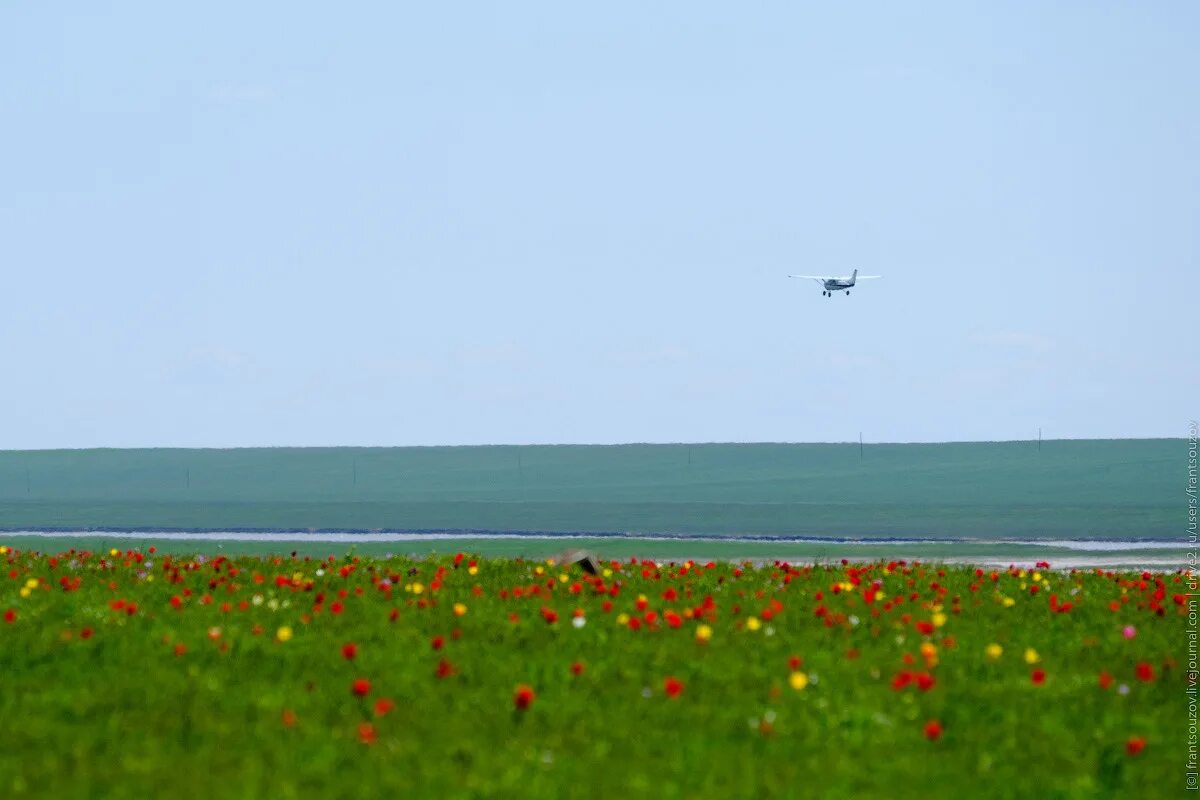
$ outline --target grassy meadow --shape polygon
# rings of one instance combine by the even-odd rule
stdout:
[[[349,529],[684,533],[880,537],[1163,538],[1177,535],[1182,442],[1174,440],[1097,440],[1030,442],[894,444],[849,444],[755,444],[380,448],[327,448],[0,451],[0,529]]]
[[[538,560],[450,556],[436,558],[195,556],[142,550],[42,553],[0,545],[7,580],[0,586],[0,738],[0,794],[6,797],[437,797],[441,798],[702,797],[1088,798],[1169,796],[1183,782],[1185,581],[1180,575],[971,568],[892,562],[806,566],[606,560],[599,575]]]

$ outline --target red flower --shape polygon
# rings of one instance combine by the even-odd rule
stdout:
[[[930,720],[924,727],[924,736],[931,741],[935,741],[940,738],[943,731],[943,728],[940,722],[936,720]]]
[[[383,716],[395,709],[395,703],[390,699],[386,698],[382,698],[377,700],[374,706],[374,713],[378,716]]]
[[[352,693],[356,696],[360,697],[364,697],[370,692],[371,686],[370,682],[364,678],[359,678],[354,681],[351,688]]]
[[[1031,673],[1031,680],[1034,685],[1042,685],[1045,680],[1045,671],[1039,668],[1033,670]]]
[[[929,691],[935,684],[935,678],[929,672],[921,672],[916,675],[916,679],[918,686],[921,691]]]
[[[1135,669],[1136,675],[1138,679],[1144,682],[1152,682],[1154,679],[1154,670],[1152,666],[1145,662],[1139,662]]]
[[[434,651],[440,651],[444,646],[445,641],[443,636],[439,635],[433,637],[431,641],[431,646]]]
[[[905,670],[896,674],[891,683],[892,690],[899,691],[906,687],[913,682],[914,678],[913,674],[909,671]]]
[[[673,698],[678,697],[684,689],[684,684],[678,679],[672,676],[669,676],[664,679],[664,691],[668,697]]]
[[[290,709],[284,709],[281,713],[281,722],[283,726],[289,728],[294,726],[297,720],[296,714]]]
[[[82,639],[90,639],[94,633],[93,629],[89,627],[86,627],[81,630],[80,635]]]
[[[578,676],[583,673],[585,668],[583,663],[579,661],[576,661],[572,663],[570,668],[573,675]]]
[[[557,612],[553,609],[546,607],[542,607],[541,614],[546,623],[553,624],[557,622],[558,618]]]
[[[1098,681],[1101,689],[1107,689],[1111,686],[1113,679],[1111,675],[1106,671],[1102,671],[1099,675]]]
[[[803,659],[797,655],[793,655],[788,659],[789,670],[794,671],[799,670],[803,665]]]
[[[15,622],[17,618],[17,614],[15,610],[10,608],[5,611],[4,616],[4,621],[9,624],[11,624]]]
[[[1145,748],[1146,742],[1145,737],[1131,737],[1126,744],[1126,751],[1129,756],[1136,756]]]
[[[919,633],[926,635],[930,635],[934,632],[935,628],[932,622],[922,620],[916,623],[916,627]]]
[[[355,659],[357,652],[357,645],[352,642],[344,644],[341,651],[344,658],[349,661]]]
[[[456,669],[452,663],[445,659],[441,659],[438,664],[435,673],[436,677],[443,679],[451,676],[456,673]]]
[[[517,710],[523,711],[527,710],[535,699],[535,694],[533,688],[523,684],[518,686],[514,694],[514,705]]]
[[[330,610],[334,615],[338,615],[342,613],[344,609],[344,605],[340,601],[335,601],[330,605]]]
[[[374,726],[368,722],[361,722],[358,727],[358,733],[360,741],[364,744],[369,745],[373,744],[376,739],[376,732]]]

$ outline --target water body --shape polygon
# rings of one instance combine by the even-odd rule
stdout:
[[[750,444],[385,448],[317,448],[0,451],[0,530],[127,530],[433,532],[557,532],[606,537],[607,532],[893,541],[1171,539],[1178,531],[1186,441],[1164,439],[918,444]]]
[[[1056,568],[1149,569],[1167,571],[1190,568],[1184,543],[1159,540],[1011,540],[988,542],[919,538],[885,540],[806,537],[730,537],[616,534],[605,536],[579,534],[557,535],[538,532],[483,533],[479,532],[233,531],[51,531],[25,530],[0,534],[0,543],[19,549],[57,552],[73,549],[101,550],[155,547],[160,553],[224,553],[230,555],[259,555],[293,553],[319,558],[353,551],[365,555],[424,555],[462,551],[486,556],[544,558],[576,546],[588,549],[605,558],[651,558],[659,560],[748,560],[763,562],[779,559],[799,563],[826,563],[843,558],[858,561],[905,559],[1000,566],[1016,565],[1030,567],[1048,561]]]
[[[843,548],[917,545],[944,546],[958,544],[981,545],[975,539],[909,538],[871,539],[836,537],[789,536],[696,536],[669,534],[595,533],[558,534],[539,532],[446,532],[405,531],[385,532],[334,531],[172,531],[86,530],[68,531],[19,530],[0,534],[0,539],[26,537],[60,539],[162,540],[166,541],[291,543],[295,542],[356,544],[367,543],[419,543],[423,542],[513,540],[573,543],[577,540],[607,539],[634,542],[688,542],[702,545],[741,543],[761,545],[801,544],[834,546]],[[1011,546],[1096,552],[1155,550],[1187,550],[1187,543],[1175,540],[1127,539],[1060,540],[1003,539],[990,543],[1001,548]]]

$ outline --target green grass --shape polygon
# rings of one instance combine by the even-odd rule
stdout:
[[[1169,537],[1177,534],[1183,445],[1178,440],[1106,440],[1027,442],[867,445],[860,460],[858,444],[754,444],[404,448],[346,448],[199,450],[0,451],[0,528],[225,529],[364,529],[601,532],[611,531],[886,537]]]
[[[1187,588],[1178,576],[1163,576],[1162,616],[1155,614],[1155,580],[1047,572],[1036,595],[1029,572],[977,576],[972,568],[931,566],[778,568],[630,566],[600,577],[604,594],[579,571],[519,560],[462,560],[357,559],[209,558],[66,554],[57,559],[9,550],[0,602],[15,618],[0,625],[0,794],[6,797],[520,797],[769,797],[1072,798],[1164,796],[1182,784],[1184,610],[1171,599]],[[905,670],[930,674],[932,689],[892,688],[892,679]],[[514,708],[514,691],[523,683],[536,693],[527,711]],[[1050,610],[1049,595],[1076,605],[1068,614]],[[1145,751],[1130,757],[1125,748],[1132,737],[1145,738]],[[679,697],[665,695],[668,676],[684,684]],[[363,699],[350,692],[359,677],[371,683]],[[923,733],[932,720],[944,727],[936,742]],[[1154,680],[1138,680],[1137,664],[1149,664]],[[396,705],[381,717],[374,708],[381,698]],[[1115,678],[1108,690],[1097,685],[1102,670]],[[792,672],[803,673],[809,685],[793,689]],[[697,642],[701,623],[711,628],[711,640]],[[1030,681],[1034,668],[1046,671],[1043,686]],[[996,660],[984,654],[993,642],[1004,649]],[[358,646],[353,661],[342,656],[346,643]],[[577,608],[587,623],[578,629],[570,623]],[[885,593],[867,602],[874,580]],[[681,616],[678,628],[666,622],[670,610]],[[453,674],[436,676],[443,658]]]

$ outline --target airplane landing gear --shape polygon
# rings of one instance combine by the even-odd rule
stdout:
[[[848,289],[846,292],[847,297],[848,295],[849,297],[850,292]]]

